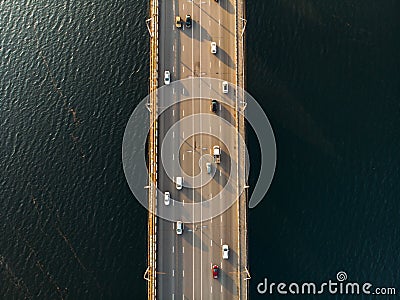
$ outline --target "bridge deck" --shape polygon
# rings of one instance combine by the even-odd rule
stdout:
[[[149,213],[148,231],[149,235],[148,262],[149,267],[146,276],[148,280],[148,299],[248,299],[247,246],[247,195],[243,192],[238,201],[223,213],[209,220],[185,224],[183,235],[177,235],[175,231],[176,224]],[[244,87],[244,45],[243,41],[244,11],[244,0],[172,0],[152,0],[150,12],[152,20],[148,23],[151,34],[150,91],[155,91],[157,87],[164,85],[164,70],[170,71],[172,81],[194,77],[214,77]],[[203,201],[211,195],[216,195],[226,183],[231,159],[244,165],[244,149],[238,145],[237,136],[221,131],[221,124],[216,122],[193,124],[196,128],[208,127],[215,136],[203,134],[185,138],[185,128],[179,126],[174,133],[178,142],[180,137],[186,139],[185,143],[172,159],[177,159],[186,173],[193,175],[199,172],[198,162],[202,154],[199,149],[211,149],[213,145],[218,143],[217,137],[227,139],[236,153],[222,145],[221,165],[214,164],[215,172],[213,179],[210,183],[199,188],[177,190],[174,183],[163,170],[159,156],[160,148],[157,142],[163,141],[168,129],[183,118],[198,113],[209,112],[209,102],[193,99],[174,105],[159,118],[150,135],[149,143],[150,173],[149,203],[150,211],[155,211],[157,205],[166,205],[162,202],[156,203],[156,187],[163,191],[169,191],[172,199],[187,203]],[[243,115],[238,114],[235,107],[221,105],[217,115],[232,122],[240,134],[245,135]],[[179,16],[184,20],[188,13],[193,19],[192,25],[189,29],[183,24],[182,28],[175,27],[175,17]],[[153,94],[150,98],[153,117],[162,102],[157,94]],[[211,268],[213,264],[219,265],[220,270],[219,279],[213,279]],[[229,260],[222,259],[222,244],[229,244]],[[211,54],[211,42],[217,43],[217,54]]]

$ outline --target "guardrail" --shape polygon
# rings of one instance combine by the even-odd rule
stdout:
[[[245,138],[245,130],[246,132],[244,115],[246,106],[244,88],[245,90],[245,60],[244,33],[246,25],[245,12],[245,0],[235,0],[236,15],[235,28],[235,34],[236,78],[237,84],[242,90],[242,94],[240,98],[240,103],[237,103],[238,107],[237,112],[238,116],[237,123],[239,133]],[[239,247],[238,252],[238,264],[239,268],[238,277],[239,299],[248,299],[249,296],[248,283],[250,276],[248,269],[248,236],[247,227],[248,187],[247,182],[242,195],[240,195],[237,206],[238,212],[238,243]],[[241,179],[245,178],[246,170],[246,162],[245,147],[238,145],[238,158],[242,166],[243,174],[238,174],[238,187],[245,182]]]
[[[149,300],[156,300],[156,264],[157,252],[156,229],[156,210],[157,188],[157,145],[158,141],[157,106],[158,69],[158,13],[159,9],[158,4],[158,0],[150,0],[150,18],[146,21],[150,35],[150,71],[149,86],[150,104],[149,102],[150,118],[149,153],[149,166],[148,203],[148,208],[149,212],[148,217],[148,256],[147,260],[148,266],[144,276],[147,281],[147,291]]]

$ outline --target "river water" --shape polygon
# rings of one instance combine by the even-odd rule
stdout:
[[[124,129],[133,108],[148,92],[148,33],[144,21],[148,15],[148,1],[3,1],[0,5],[1,48],[0,89],[0,171],[0,299],[146,299],[146,286],[143,276],[146,266],[146,212],[134,199],[125,181],[121,159],[121,146]],[[338,271],[345,271],[350,281],[371,282],[374,286],[399,287],[400,195],[400,81],[399,2],[394,0],[373,1],[259,0],[247,2],[247,89],[261,104],[271,121],[277,141],[278,158],[275,178],[267,195],[261,204],[249,212],[249,260],[251,277],[250,294],[252,299],[313,299],[309,296],[259,295],[255,286],[266,278],[271,282],[323,282],[335,279]],[[250,187],[256,183],[258,155],[256,138],[249,134],[252,163]],[[324,293],[315,299],[347,299],[351,297]]]

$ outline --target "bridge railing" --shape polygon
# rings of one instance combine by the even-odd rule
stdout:
[[[156,300],[156,260],[157,256],[156,223],[157,176],[157,138],[158,134],[157,113],[157,98],[158,76],[158,12],[159,14],[158,0],[150,0],[150,17],[148,20],[148,27],[150,35],[150,66],[149,89],[150,101],[149,105],[150,111],[150,130],[148,150],[149,162],[148,206],[149,211],[148,218],[148,257],[147,259],[148,267],[145,274],[145,278],[147,281],[147,292],[149,300]]]
[[[238,117],[237,121],[238,131],[244,138],[246,129],[245,126],[244,110],[245,106],[245,96],[244,92],[245,88],[245,44],[244,35],[246,23],[245,14],[245,0],[235,0],[236,15],[235,28],[235,37],[236,79],[236,84],[242,89],[242,95],[236,95],[237,111]],[[246,186],[244,191],[240,196],[237,207],[238,213],[238,236],[239,254],[238,260],[239,268],[238,277],[239,299],[247,300],[249,296],[248,283],[250,276],[248,269],[248,235],[247,228],[248,190]],[[245,145],[238,145],[238,161],[242,164],[240,169],[243,173],[238,175],[238,187],[240,187],[243,183],[247,185],[244,181],[247,166],[246,165],[246,152]],[[238,102],[238,97],[240,101]]]

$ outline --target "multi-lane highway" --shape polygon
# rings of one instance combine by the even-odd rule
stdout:
[[[232,205],[228,210],[212,219],[195,223],[185,223],[182,235],[176,234],[176,223],[161,218],[157,219],[156,289],[157,299],[239,299],[239,284],[241,268],[238,256],[239,242],[238,205]],[[172,82],[182,79],[197,77],[212,77],[235,83],[236,73],[235,45],[236,47],[235,24],[236,13],[234,0],[159,0],[158,27],[159,53],[158,69],[159,77],[158,87],[164,85],[164,71],[169,70]],[[227,183],[231,161],[229,148],[234,149],[237,141],[235,136],[223,130],[222,121],[216,122],[200,118],[192,123],[194,129],[206,129],[211,134],[199,134],[189,137],[187,128],[183,126],[174,126],[172,143],[179,144],[182,140],[186,141],[169,159],[178,161],[186,174],[190,176],[200,174],[206,183],[198,188],[184,188],[179,191],[176,187],[176,177],[180,176],[178,169],[171,179],[159,164],[158,187],[163,193],[168,191],[172,199],[185,203],[202,202],[218,194]],[[216,112],[210,112],[211,99],[192,99],[176,103],[162,114],[158,121],[158,138],[161,142],[169,129],[181,119],[194,114],[203,113],[215,114],[233,124],[235,116],[234,107],[218,103]],[[222,146],[221,164],[214,163],[211,155],[207,156],[214,145]],[[187,14],[192,17],[192,25],[189,29],[184,23],[180,29],[176,25],[176,16],[180,16],[184,22]],[[230,249],[228,259],[223,259],[221,247],[226,244]],[[219,274],[217,279],[213,278],[212,265],[218,265]],[[211,53],[211,41],[217,44],[217,53]],[[206,172],[206,162],[211,162],[211,175]],[[166,205],[160,197],[156,206]],[[224,138],[228,144],[221,143],[219,138]],[[157,104],[162,105],[162,99]]]

